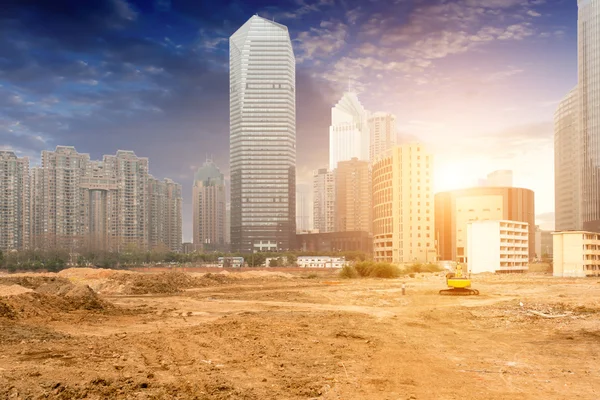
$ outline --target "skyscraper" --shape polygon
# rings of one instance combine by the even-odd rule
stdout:
[[[0,251],[17,249],[17,250],[29,247],[30,233],[30,194],[29,161],[28,157],[18,158],[13,151],[0,151]]]
[[[226,195],[224,177],[214,162],[207,160],[198,170],[195,176],[193,191],[193,241],[196,248],[202,248],[205,250],[223,250],[226,243]]]
[[[296,123],[295,118],[295,59],[287,27],[254,15],[230,37],[230,161],[231,183],[231,247],[234,252],[280,251],[292,248],[295,234]]]
[[[600,42],[597,38],[600,34],[600,0],[578,0],[578,81],[579,125],[582,151],[581,200],[581,216],[582,230],[600,232],[600,77]]]
[[[325,168],[317,169],[313,174],[313,227],[321,233],[335,232],[335,173]]]
[[[578,230],[582,228],[581,221],[581,191],[580,187],[581,171],[581,144],[578,126],[578,89],[574,87],[560,103],[554,115],[554,157],[555,179],[555,229],[559,231],[570,230]]]
[[[361,161],[354,157],[352,160],[339,162],[335,172],[335,231],[339,232],[350,231],[357,231],[372,232],[372,214],[370,170],[368,161]]]
[[[370,135],[370,160],[372,163],[381,155],[391,148],[398,144],[396,126],[396,118],[393,114],[381,112],[376,112],[369,116],[368,123]]]
[[[368,113],[359,101],[356,93],[350,91],[344,93],[339,102],[332,108],[331,117],[331,122],[329,138],[329,166],[330,170],[334,170],[337,166],[338,162],[351,160],[353,158],[357,158],[358,160],[369,161],[370,157],[370,138],[368,122]]]
[[[296,226],[297,232],[305,232],[310,230],[310,225],[311,203],[311,199],[312,185],[306,184],[297,184],[296,189]]]
[[[372,176],[373,188],[373,223],[374,261],[399,263],[430,262],[436,261],[436,255],[434,231],[434,218],[433,179],[433,156],[426,151],[423,145],[416,143],[394,147],[373,164]]]

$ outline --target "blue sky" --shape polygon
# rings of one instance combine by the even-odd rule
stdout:
[[[436,159],[436,191],[468,186],[495,169],[514,169],[515,184],[535,190],[538,222],[550,229],[553,224],[553,179],[552,118],[557,103],[576,83],[576,1],[558,0],[311,0],[249,1],[162,0],[148,1],[116,0],[9,0],[0,11],[0,148],[11,148],[37,162],[41,150],[69,144],[97,159],[122,148],[150,158],[151,173],[158,178],[169,177],[184,185],[184,239],[191,237],[191,189],[194,170],[210,155],[227,175],[228,163],[228,37],[254,13],[288,25],[297,58],[297,112],[298,182],[309,182],[312,169],[327,165],[329,110],[351,80],[367,110],[395,112],[402,135],[427,142]]]

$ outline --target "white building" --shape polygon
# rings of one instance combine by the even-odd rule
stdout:
[[[230,163],[231,185],[231,251],[248,253],[264,248],[274,251],[291,249],[296,233],[295,203],[296,153],[296,89],[295,58],[287,26],[254,15],[230,37]]]
[[[495,272],[523,272],[528,270],[529,247],[528,234],[528,224],[523,222],[503,220],[470,221],[467,226],[467,255],[468,269],[470,273]]]
[[[307,268],[341,268],[345,266],[346,262],[345,257],[316,256],[299,256],[297,259],[297,263],[298,267]]]
[[[336,169],[338,162],[350,160],[354,158],[364,161],[370,161],[370,138],[368,122],[368,113],[364,108],[358,99],[357,94],[353,92],[345,92],[339,102],[332,108],[329,141],[329,166],[330,170]]]
[[[335,173],[327,168],[323,168],[314,171],[313,178],[313,225],[314,229],[321,233],[335,232],[335,212],[336,208],[335,203],[336,196]]]
[[[370,115],[368,120],[368,124],[370,135],[370,161],[373,162],[388,150],[398,144],[396,125],[396,118],[393,114],[382,112],[377,112]]]
[[[565,231],[563,232],[553,232],[553,275],[559,277],[577,277],[600,276],[600,234],[591,232],[579,231]]]

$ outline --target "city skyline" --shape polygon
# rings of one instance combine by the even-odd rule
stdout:
[[[434,191],[474,186],[481,170],[514,169],[515,185],[534,189],[542,227],[553,217],[552,150],[552,115],[559,99],[575,85],[577,77],[577,5],[571,2],[511,1],[435,1],[394,3],[348,1],[342,9],[333,1],[251,2],[192,6],[124,1],[100,1],[97,5],[60,3],[54,7],[33,2],[26,11],[18,2],[10,2],[4,12],[0,48],[12,57],[2,65],[0,96],[2,103],[1,144],[38,163],[40,151],[67,144],[90,151],[94,158],[124,147],[153,160],[153,169],[158,177],[168,176],[184,185],[185,240],[191,240],[191,192],[194,173],[204,160],[198,154],[213,153],[218,164],[227,167],[228,36],[255,13],[288,25],[298,59],[298,182],[311,183],[312,171],[326,165],[329,112],[351,79],[366,109],[395,113],[399,132],[419,137],[436,157]],[[456,15],[465,15],[463,22],[457,22]],[[48,63],[49,51],[57,55]],[[29,43],[31,50],[17,44]]]

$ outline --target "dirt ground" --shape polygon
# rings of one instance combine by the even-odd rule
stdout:
[[[440,296],[437,290],[445,288],[444,277],[433,274],[395,280],[341,280],[331,273],[230,272],[204,274],[175,272],[145,273],[73,268],[56,274],[0,275],[0,399],[390,399],[600,399],[600,279],[560,279],[545,275],[488,275],[474,277],[474,287],[480,290],[481,296],[456,297]],[[400,287],[404,281],[407,289],[403,297]]]

